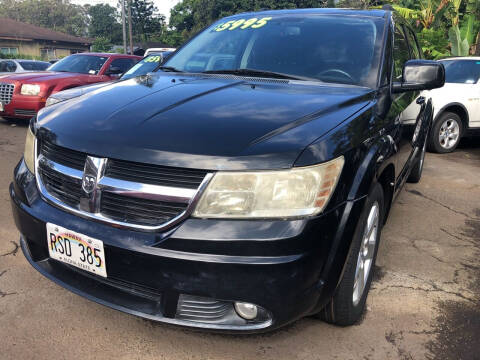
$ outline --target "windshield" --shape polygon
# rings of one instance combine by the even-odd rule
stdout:
[[[24,70],[39,71],[43,71],[47,69],[50,65],[50,63],[37,61],[19,61],[20,64]]]
[[[144,75],[155,70],[159,66],[162,61],[162,55],[149,55],[128,70],[121,78],[123,80],[132,78],[137,76]]]
[[[477,83],[480,77],[480,60],[463,60],[457,61],[452,60],[448,61],[440,61],[445,66],[446,78],[446,83],[453,83],[472,84]]]
[[[379,18],[337,15],[300,15],[285,14],[265,17],[239,16],[227,21],[222,19],[201,33],[173,55],[164,65],[185,72],[209,72],[244,69],[281,73],[287,75],[316,79],[321,81],[375,87],[378,74],[378,65],[380,57],[384,20]]]
[[[57,62],[47,69],[51,71],[80,73],[93,75],[97,75],[106,61],[107,61],[108,57],[97,56],[93,55],[71,55]]]

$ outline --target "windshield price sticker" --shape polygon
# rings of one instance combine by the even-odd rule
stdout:
[[[144,60],[144,62],[152,63],[153,62],[159,62],[163,59],[162,58],[161,56],[152,56]]]
[[[268,24],[269,21],[272,20],[272,17],[266,17],[262,18],[256,18],[244,19],[232,20],[218,25],[213,29],[218,32],[227,30],[231,31],[237,29],[244,30],[249,28],[256,29],[261,28]]]

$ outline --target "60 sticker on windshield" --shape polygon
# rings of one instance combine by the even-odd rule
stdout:
[[[261,28],[268,24],[269,21],[272,20],[272,17],[266,17],[262,18],[256,18],[244,19],[232,20],[218,25],[213,29],[218,32],[227,30],[231,31],[237,29],[244,30],[249,28],[256,29]]]
[[[163,59],[162,58],[161,56],[152,56],[144,60],[144,62],[159,62]]]

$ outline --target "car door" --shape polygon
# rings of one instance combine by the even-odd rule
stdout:
[[[395,117],[394,120],[396,131],[396,137],[397,153],[396,166],[399,171],[398,181],[401,182],[407,174],[412,160],[416,153],[415,147],[418,142],[416,130],[417,126],[421,126],[425,112],[425,97],[419,96],[421,92],[415,91],[409,91],[393,95],[392,109]],[[402,81],[404,64],[409,60],[422,57],[420,52],[413,33],[406,33],[410,30],[397,22],[394,26],[394,41],[393,58],[394,62],[393,71],[393,81],[398,82]],[[415,110],[412,115],[412,108]]]
[[[86,79],[86,84],[91,84],[101,82],[110,81],[111,79],[105,75],[106,70],[108,69],[111,62],[111,58],[107,56],[91,56],[90,63],[91,72],[88,75]]]
[[[117,78],[118,77],[128,71],[128,70],[138,62],[138,60],[134,58],[117,58],[112,61],[109,68],[117,68],[121,69],[122,73],[122,74],[118,74]]]
[[[465,106],[469,114],[469,128],[480,128],[480,60],[475,60],[461,60],[468,63],[468,65],[465,70],[467,74],[466,76],[467,80],[464,86],[465,90],[462,89],[463,96],[466,100]]]
[[[479,74],[479,78],[475,86],[474,93],[475,95],[472,101],[475,105],[474,106],[474,113],[470,120],[469,126],[473,128],[480,128],[480,76]],[[480,69],[480,61],[478,61],[478,66]]]
[[[463,105],[467,111],[469,116],[469,127],[480,127],[480,60],[478,59],[465,57],[456,59],[447,59],[442,61],[445,67],[446,75],[446,81],[445,90],[447,91],[442,92],[442,97],[440,103],[443,106],[454,103]]]

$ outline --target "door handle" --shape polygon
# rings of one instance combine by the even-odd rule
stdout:
[[[416,103],[419,105],[423,105],[424,104],[426,100],[424,96],[420,96],[416,99]]]

